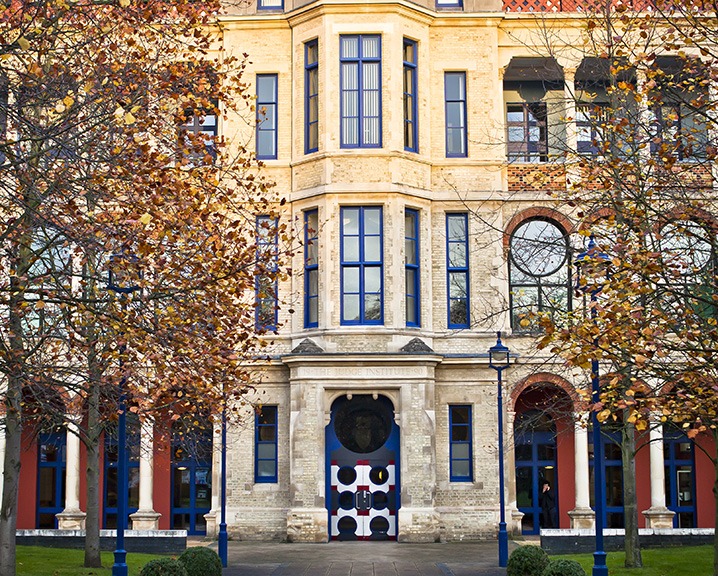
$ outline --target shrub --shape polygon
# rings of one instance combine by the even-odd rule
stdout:
[[[585,571],[579,563],[573,560],[567,559],[554,559],[556,560],[551,560],[547,567],[542,572],[541,576],[587,576]]]
[[[140,576],[188,576],[187,572],[182,564],[177,560],[170,558],[160,558],[152,560],[145,565],[140,572]]]
[[[179,557],[178,559],[185,567],[188,576],[222,576],[222,566],[221,561],[217,553],[209,548],[200,546],[187,548]]]
[[[525,545],[519,547],[512,552],[507,564],[507,576],[541,576],[543,571],[549,563],[549,559],[547,554],[542,548],[532,545]]]

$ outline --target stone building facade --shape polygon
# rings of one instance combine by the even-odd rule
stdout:
[[[285,215],[309,241],[293,258],[293,276],[278,286],[278,311],[270,310],[269,322],[281,325],[253,398],[261,413],[247,407],[244,423],[230,427],[227,448],[227,508],[230,534],[238,538],[322,542],[331,539],[394,539],[417,542],[490,538],[497,534],[499,491],[505,489],[511,531],[534,533],[543,525],[539,491],[543,480],[551,481],[557,496],[556,527],[592,527],[590,440],[575,389],[586,385],[585,374],[569,374],[549,356],[537,351],[518,323],[521,310],[541,308],[548,293],[530,264],[509,261],[513,239],[564,242],[563,253],[552,252],[550,289],[566,307],[572,298],[570,257],[575,225],[571,214],[545,194],[566,184],[566,168],[547,161],[560,153],[560,142],[577,143],[581,133],[564,120],[576,116],[574,95],[591,74],[583,56],[566,48],[559,56],[543,52],[541,29],[562,30],[567,46],[581,37],[581,23],[574,13],[516,12],[516,3],[493,0],[384,1],[317,0],[310,2],[255,0],[221,19],[224,53],[249,56],[246,78],[257,109],[219,121],[218,131],[231,142],[252,142],[279,194],[288,200]],[[134,526],[216,533],[219,513],[219,431],[214,429],[214,451],[198,460],[177,461],[146,425],[140,435],[147,448],[137,454],[132,493]],[[657,430],[637,457],[641,521],[645,526],[713,527],[712,467],[706,456],[683,436]],[[40,479],[53,445],[29,445],[23,486],[35,486],[55,507],[24,497],[18,527],[33,527],[56,513],[60,528],[82,524],[82,451],[68,435],[56,473],[66,475],[63,501]],[[507,486],[499,487],[496,373],[487,363],[498,330],[515,357],[504,375]],[[607,527],[622,525],[622,491],[614,451],[607,451]],[[548,399],[561,400],[564,411],[550,411]],[[539,423],[531,429],[520,428],[529,416]]]

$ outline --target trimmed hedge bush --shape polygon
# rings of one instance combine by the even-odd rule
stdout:
[[[140,576],[188,576],[184,566],[177,560],[170,558],[161,558],[152,560],[145,565],[140,572]]]
[[[532,545],[523,545],[514,550],[509,558],[507,565],[507,576],[542,576],[542,573],[549,563],[549,558],[546,552],[538,546]]]
[[[186,568],[187,576],[222,576],[222,566],[221,561],[217,553],[213,550],[206,547],[199,546],[187,548],[178,558],[179,562]]]
[[[567,559],[556,559],[550,561],[548,566],[544,570],[540,576],[587,576],[585,571],[579,563],[573,560]]]

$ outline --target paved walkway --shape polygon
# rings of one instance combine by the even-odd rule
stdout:
[[[224,576],[505,576],[507,570],[498,567],[497,541],[436,544],[401,544],[394,542],[334,542],[323,544],[300,544],[230,541],[228,549],[228,568],[223,571]],[[510,552],[516,546],[510,541]],[[211,546],[216,550],[216,542]]]

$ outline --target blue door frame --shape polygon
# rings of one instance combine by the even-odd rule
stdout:
[[[603,524],[605,528],[624,528],[623,481],[621,453],[621,431],[602,429],[602,436],[604,459],[602,464],[605,481],[605,499],[603,509]],[[589,434],[590,441],[589,445],[590,491],[591,505],[595,511],[594,493],[594,466],[592,434]]]
[[[56,515],[63,511],[65,498],[66,441],[66,431],[41,434],[38,439],[37,501],[36,518],[36,527],[41,528],[58,528]]]
[[[664,428],[664,456],[666,507],[675,513],[672,524],[676,528],[692,528],[696,526],[695,452],[693,444],[687,436],[679,431],[670,431]]]
[[[555,433],[547,431],[527,431],[516,436],[515,449],[517,503],[519,511],[523,513],[522,524],[522,534],[539,534],[542,522],[541,493],[541,486],[544,480],[549,481],[556,496],[557,508],[559,488],[556,455],[556,438]],[[556,517],[560,516],[557,509]]]
[[[103,529],[117,529],[117,509],[119,489],[118,484],[118,456],[117,429],[107,429],[105,433],[104,450],[103,507]],[[127,517],[123,520],[123,526],[126,530],[129,525],[129,516],[138,511],[139,501],[139,453],[140,449],[139,426],[139,419],[128,417],[127,444],[127,472],[128,484],[126,488],[128,495]]]
[[[206,523],[204,517],[211,510],[211,462],[190,460],[172,462],[172,502],[171,519],[172,529],[186,529],[189,535],[206,535]]]

